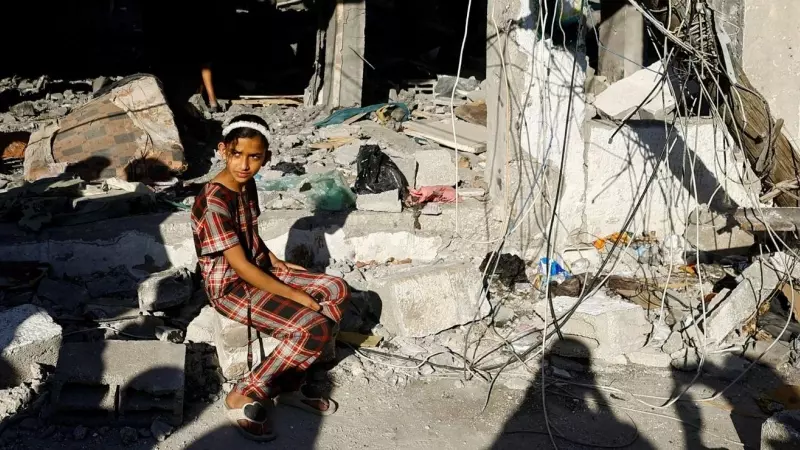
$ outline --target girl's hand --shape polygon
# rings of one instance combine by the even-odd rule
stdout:
[[[313,311],[317,312],[321,311],[322,307],[315,299],[305,292],[297,290],[297,293],[293,299],[294,301],[303,305],[307,307]]]
[[[283,261],[276,258],[273,262],[272,260],[272,265],[274,269],[284,271],[288,271],[288,264]]]
[[[291,263],[284,263],[284,265],[290,269],[298,271],[307,271],[307,269],[299,265]]]

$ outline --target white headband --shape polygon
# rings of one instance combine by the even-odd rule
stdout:
[[[270,135],[266,127],[260,124],[254,122],[244,121],[237,121],[230,124],[223,129],[222,132],[223,137],[228,135],[232,130],[239,128],[249,128],[257,131],[263,135],[264,137],[268,139]]]

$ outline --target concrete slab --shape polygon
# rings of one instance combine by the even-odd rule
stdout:
[[[579,306],[568,322],[562,328],[563,334],[596,341],[597,347],[591,350],[591,355],[583,355],[615,362],[625,360],[618,358],[623,354],[639,352],[644,346],[653,326],[647,321],[645,312],[642,307],[619,298],[611,297],[601,292],[593,296],[586,298]],[[577,298],[563,296],[552,299],[556,315],[560,317],[576,304]],[[538,302],[535,308],[537,314],[544,317],[548,302]],[[565,354],[562,356],[581,356],[579,355]],[[547,316],[551,315],[547,310]]]
[[[192,320],[187,327],[185,338],[186,342],[213,344],[214,336],[214,324],[215,316],[219,314],[212,306],[208,305],[203,307],[197,317]]]
[[[394,275],[374,280],[368,286],[381,297],[382,307],[380,321],[387,330],[398,336],[420,337],[430,335],[452,327],[485,317],[490,313],[490,307],[487,301],[483,301],[479,308],[476,303],[482,286],[481,273],[471,263],[457,263],[416,268]]]
[[[759,306],[777,287],[781,277],[771,265],[761,260],[757,260],[737,277],[738,286],[729,295],[720,301],[719,306],[709,314],[705,325],[707,333],[708,342],[712,344],[721,342],[732,332],[743,325],[748,318],[755,314]]]
[[[31,380],[35,375],[31,369],[31,363],[54,365],[58,358],[62,329],[60,325],[56,324],[46,311],[30,304],[26,304],[0,312],[0,388],[16,385]]]
[[[454,186],[458,181],[458,175],[456,171],[456,167],[453,161],[453,155],[450,151],[444,150],[420,150],[415,153],[416,162],[418,167],[416,181],[416,187],[445,185],[443,186]]]

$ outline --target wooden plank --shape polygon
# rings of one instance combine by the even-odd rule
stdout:
[[[241,99],[231,100],[231,104],[250,105],[280,105],[301,106],[304,102],[289,98],[263,98],[261,99]]]
[[[445,119],[441,121],[414,121],[405,123],[403,132],[407,135],[431,140],[449,148],[456,148],[461,151],[477,154],[486,152],[487,131],[486,127],[456,120],[456,132],[457,140],[453,140],[452,124],[451,119]]]
[[[800,223],[800,208],[765,208],[759,210],[754,208],[741,208],[736,210],[732,216],[733,220],[744,230],[758,232],[766,232],[768,227],[774,231],[779,232],[790,232],[795,231]]]

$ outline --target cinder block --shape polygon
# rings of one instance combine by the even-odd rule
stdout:
[[[54,421],[64,423],[105,423],[110,422],[133,425],[148,425],[159,416],[171,424],[178,425],[182,422],[186,351],[183,345],[157,341],[104,341],[88,343],[67,343],[62,348],[54,379],[53,402]]]

